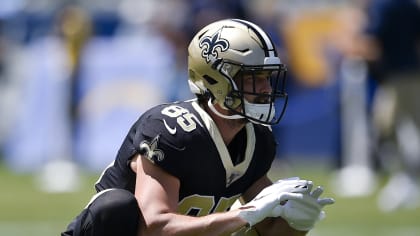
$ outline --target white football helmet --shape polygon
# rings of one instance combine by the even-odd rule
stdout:
[[[237,19],[228,19],[212,23],[205,27],[196,34],[189,45],[188,54],[189,83],[191,91],[199,97],[207,98],[210,109],[220,116],[227,119],[241,119],[245,118],[252,122],[265,125],[277,124],[283,115],[287,104],[287,94],[285,90],[285,84],[286,66],[281,63],[272,40],[260,27],[248,21]],[[244,74],[255,76],[256,73],[267,72],[270,77],[271,93],[260,94],[254,87],[253,91],[245,91],[235,81],[242,78]],[[264,97],[263,102],[254,104],[243,97],[247,94]],[[217,103],[224,109],[232,111],[232,115],[223,115],[213,107]],[[280,97],[282,101],[280,112],[275,113],[275,102]]]

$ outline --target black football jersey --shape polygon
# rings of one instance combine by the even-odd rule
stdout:
[[[129,166],[130,160],[136,153],[140,153],[152,162],[180,180],[179,203],[179,213],[198,216],[228,210],[235,200],[258,179],[268,172],[275,155],[275,143],[270,127],[248,123],[235,139],[229,147],[225,145],[216,125],[209,115],[200,107],[196,100],[159,105],[144,113],[133,125],[119,150],[115,160],[103,173],[95,186],[98,192],[109,188],[121,188],[126,189],[134,193],[136,176]]]

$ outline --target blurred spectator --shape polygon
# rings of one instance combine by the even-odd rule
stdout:
[[[374,174],[371,168],[369,146],[367,80],[366,65],[357,53],[355,46],[365,24],[364,14],[355,1],[323,1],[300,1],[296,2],[286,1],[277,9],[283,14],[280,28],[288,55],[287,65],[290,73],[288,87],[290,94],[290,105],[282,124],[274,128],[280,142],[279,153],[295,157],[305,156],[310,162],[325,163],[331,167],[338,167],[337,176],[332,177],[335,190],[342,195],[361,195],[371,193],[374,189],[375,183]],[[319,159],[326,159],[326,162],[320,162]]]
[[[367,8],[369,23],[366,32],[366,39],[367,45],[365,53],[370,61],[372,77],[379,82],[373,109],[373,122],[377,146],[377,153],[382,167],[391,174],[390,180],[379,195],[378,204],[381,209],[387,211],[396,209],[400,207],[407,207],[420,206],[420,190],[418,181],[420,170],[420,101],[419,97],[420,85],[420,12],[419,3],[415,0],[371,0]]]
[[[359,3],[353,2],[335,14],[335,23],[337,26],[334,30],[331,36],[331,42],[339,51],[341,56],[338,64],[338,76],[340,84],[339,96],[340,102],[340,137],[341,141],[340,156],[338,164],[339,169],[334,174],[332,180],[335,190],[339,195],[348,197],[361,196],[372,194],[375,189],[377,183],[371,158],[371,145],[369,119],[368,115],[370,100],[367,67],[366,63],[358,53],[359,47],[358,41],[361,36],[366,25],[366,17]]]
[[[338,72],[342,55],[334,40],[333,33],[342,26],[337,21],[337,16],[343,12],[342,5],[324,1],[282,1],[276,8],[282,15],[277,20],[281,20],[279,24],[280,36],[284,48],[288,56],[285,62],[288,67],[288,91],[290,95],[289,104],[284,118],[280,124],[273,128],[280,143],[278,153],[283,157],[299,160],[301,156],[311,160],[328,159],[328,164],[339,157],[339,139],[339,77]],[[346,31],[341,33],[346,35]]]
[[[15,1],[9,0],[0,2],[0,118],[0,159],[2,158],[5,140],[11,131],[11,126],[16,118],[17,113],[17,109],[15,109],[15,103],[19,100],[18,93],[22,81],[16,78],[12,79],[10,74],[13,74],[13,64],[18,48],[17,41],[15,37],[14,30],[9,26],[13,25],[13,20],[21,9],[23,4],[23,0],[17,0]]]
[[[84,44],[89,37],[89,20],[86,13],[81,9],[73,5],[65,5],[65,7],[45,12],[44,11],[27,13],[49,18],[51,20],[36,22],[41,24],[40,28],[50,29],[43,34],[38,34],[21,44],[14,57],[10,59],[11,64],[8,79],[20,85],[13,92],[19,99],[14,101],[13,106],[16,111],[16,117],[9,127],[14,132],[9,132],[4,145],[6,163],[14,170],[22,172],[42,170],[40,176],[42,181],[48,181],[39,186],[48,191],[65,191],[77,188],[77,177],[75,165],[71,162],[73,157],[72,134],[72,120],[70,115],[72,104],[72,84],[76,83],[76,74],[79,57],[79,53],[82,49]],[[65,171],[67,175],[56,175]]]
[[[12,70],[12,64],[10,63],[16,51],[16,47],[14,42],[8,36],[7,25],[9,20],[8,16],[2,15],[5,13],[0,11],[0,118],[0,160],[2,162],[5,142],[11,131],[11,126],[16,117],[17,110],[15,108],[15,103],[19,100],[17,91],[19,91],[20,81],[10,79],[10,75]]]
[[[28,171],[38,169],[51,158],[58,157],[69,156],[70,150],[68,145],[70,141],[69,131],[67,126],[68,122],[67,108],[68,104],[66,95],[69,87],[67,60],[62,42],[57,37],[55,32],[50,31],[48,35],[38,36],[26,44],[20,45],[10,60],[8,79],[15,84],[19,84],[18,88],[14,90],[14,95],[20,98],[14,102],[13,106],[16,111],[16,117],[10,127],[13,132],[10,132],[7,138],[5,146],[5,159],[9,166],[18,171]]]
[[[132,15],[124,11],[131,8],[136,9],[140,3],[132,1],[126,1],[128,5],[121,8],[119,13],[120,21],[113,36],[95,35],[87,44],[83,53],[79,72],[80,80],[78,91],[78,121],[76,129],[76,152],[77,161],[91,171],[98,171],[106,167],[112,160],[118,149],[120,140],[127,134],[123,133],[139,115],[152,105],[168,101],[170,96],[177,88],[173,85],[176,58],[175,58],[174,49],[160,29],[151,19],[144,18],[141,22],[131,18]],[[146,8],[152,11],[159,9],[152,5],[159,3],[146,1],[141,4],[153,4]]]

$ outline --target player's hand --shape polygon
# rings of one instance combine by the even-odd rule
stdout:
[[[286,204],[276,206],[273,211],[272,215],[276,216],[280,216],[286,220],[291,227],[297,230],[302,231],[308,231],[313,228],[316,223],[317,222],[325,217],[325,212],[322,210],[324,206],[332,204],[335,202],[333,198],[319,198],[323,192],[323,188],[319,186],[311,192],[312,188],[312,182],[308,187],[307,192],[302,195],[301,198],[295,198],[288,200]]]
[[[276,206],[280,205],[281,202],[288,201],[295,199],[297,200],[303,198],[303,193],[306,193],[309,185],[312,183],[306,180],[300,180],[297,178],[290,179],[280,180],[264,189],[252,200],[239,208],[240,210],[239,216],[248,222],[250,227],[258,223],[267,217],[275,217],[273,214],[273,210]]]

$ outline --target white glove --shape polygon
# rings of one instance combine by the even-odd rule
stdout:
[[[239,216],[250,224],[248,226],[252,226],[258,223],[267,217],[274,217],[272,214],[274,208],[282,202],[295,199],[303,199],[303,193],[307,192],[308,185],[310,185],[310,181],[295,179],[297,178],[290,179],[280,180],[264,189],[252,200],[238,209],[240,209]]]
[[[308,186],[307,192],[303,194],[301,198],[296,198],[288,200],[286,204],[276,206],[273,210],[272,215],[276,216],[280,216],[286,220],[291,227],[297,230],[302,231],[308,231],[314,227],[315,223],[321,220],[325,217],[325,213],[322,209],[324,206],[332,204],[335,202],[333,198],[319,198],[323,192],[323,188],[319,186],[311,192],[312,186],[312,182]]]

